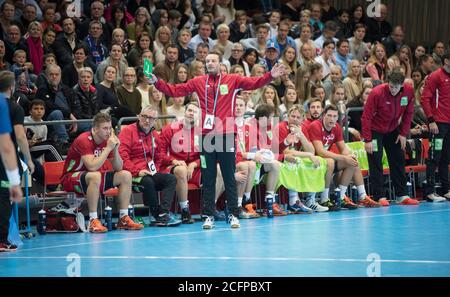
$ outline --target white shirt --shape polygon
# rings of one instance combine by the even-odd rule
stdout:
[[[46,125],[37,125],[33,126],[26,126],[27,131],[29,129],[33,131],[34,133],[33,138],[38,139],[42,140],[40,141],[45,141],[47,140],[47,136],[48,130]],[[29,116],[28,116],[24,118],[24,123],[38,123],[44,121],[41,119],[40,121],[36,121]]]
[[[315,61],[323,66],[323,77],[325,77],[329,75],[330,73],[330,67],[334,64],[331,58],[328,59],[328,61],[325,61],[322,55],[321,55],[317,57],[316,56]]]

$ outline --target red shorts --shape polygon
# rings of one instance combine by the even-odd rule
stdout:
[[[63,189],[67,192],[74,192],[81,195],[85,195],[87,190],[86,174],[90,172],[84,171],[78,172],[70,172],[65,175],[62,180]],[[101,172],[101,180],[99,188],[100,193],[102,193],[109,189],[114,188],[113,181],[115,172],[111,171]]]
[[[189,184],[193,184],[199,187],[201,186],[201,169],[198,167],[194,169],[191,179],[189,180],[188,181]],[[161,173],[170,174],[174,174],[174,172],[173,171],[176,166],[172,165],[170,166],[165,168]]]

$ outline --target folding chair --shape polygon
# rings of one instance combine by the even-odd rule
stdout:
[[[61,184],[61,178],[63,174],[64,165],[64,161],[58,161],[54,162],[43,162],[44,174],[44,204],[47,197],[66,197],[64,198],[74,197],[71,195],[75,195],[75,193],[71,193],[64,191],[55,191],[47,192],[48,186],[57,186]]]

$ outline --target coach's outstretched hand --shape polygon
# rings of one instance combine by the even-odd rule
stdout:
[[[280,64],[278,63],[274,66],[273,67],[271,71],[271,74],[273,78],[277,78],[286,74],[287,73],[286,66],[284,64]]]
[[[157,82],[158,78],[152,73],[151,72],[150,76],[147,76],[148,80],[148,83],[153,85]]]

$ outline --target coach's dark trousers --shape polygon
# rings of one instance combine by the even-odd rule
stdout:
[[[379,200],[381,198],[386,198],[384,184],[382,158],[383,154],[383,147],[386,151],[387,157],[389,162],[390,176],[392,180],[396,197],[399,197],[407,195],[407,189],[406,185],[407,181],[405,171],[405,165],[404,154],[400,142],[395,143],[399,134],[399,130],[397,129],[389,133],[383,134],[373,131],[372,132],[372,139],[377,141],[378,150],[372,154],[368,154],[369,171],[372,194],[375,200]]]
[[[435,171],[437,167],[438,169],[440,182],[441,182],[442,191],[444,194],[448,192],[449,188],[448,170],[448,166],[450,157],[450,124],[444,123],[437,123],[439,134],[431,136],[430,147],[428,153],[428,158],[426,162],[427,168],[426,174],[427,180],[427,194],[434,193],[435,179]],[[438,144],[437,146],[434,144]]]
[[[237,193],[235,177],[236,164],[235,145],[235,135],[230,133],[231,134],[219,135],[203,135],[201,154],[204,158],[205,164],[202,164],[201,169],[203,193],[203,215],[213,216],[215,212],[215,191],[217,171],[217,162],[219,162],[224,183],[228,206],[231,213],[237,217],[238,217],[240,211],[237,202]]]

